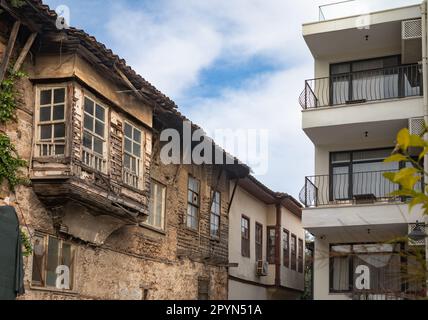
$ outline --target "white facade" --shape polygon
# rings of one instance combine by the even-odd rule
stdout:
[[[307,82],[300,98],[302,108],[302,128],[315,146],[315,176],[306,178],[300,200],[307,206],[303,211],[303,226],[315,236],[314,299],[351,299],[364,293],[383,299],[391,292],[407,290],[403,281],[383,286],[374,273],[396,268],[387,264],[374,266],[366,253],[361,251],[359,245],[364,243],[375,254],[388,256],[389,252],[377,251],[373,246],[404,237],[408,234],[409,224],[424,220],[421,208],[416,208],[409,212],[407,204],[401,199],[389,197],[395,187],[384,180],[382,172],[400,169],[382,163],[383,158],[392,151],[398,131],[409,126],[409,119],[424,117],[424,104],[422,82],[422,37],[403,41],[402,32],[402,21],[415,21],[419,23],[422,15],[420,5],[377,12],[363,16],[354,16],[305,24],[303,26],[303,36],[314,58],[314,79]],[[363,259],[369,260],[370,285],[360,289],[357,268]],[[335,254],[340,245],[348,245],[346,253],[339,257]],[[403,242],[403,248],[393,250],[408,250],[408,244]]]
[[[300,214],[301,210],[296,201],[289,196],[281,198],[258,182],[253,177],[242,180],[237,186],[233,198],[229,216],[229,262],[235,266],[229,268],[229,300],[298,299],[303,292],[304,288],[304,256],[302,265],[303,269],[299,270],[298,262],[299,238],[301,242],[304,255],[305,238],[305,232],[302,226]],[[268,261],[268,229],[282,230],[279,237],[274,244],[280,243],[279,258],[269,263],[266,275],[257,275],[257,269],[258,257],[256,257],[256,223],[262,228],[261,252],[263,261]],[[291,266],[292,254],[290,250],[289,266],[284,265],[283,237],[285,236],[284,229],[289,232],[289,236],[293,235],[297,238],[296,270],[292,270]],[[249,256],[245,256],[242,251],[242,236],[241,223],[243,217],[249,221]],[[278,226],[277,219],[279,215],[277,209],[278,205],[280,210],[280,221]],[[230,190],[234,189],[233,181]],[[290,206],[294,212],[289,211]]]

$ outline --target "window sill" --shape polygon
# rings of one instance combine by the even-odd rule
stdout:
[[[199,233],[199,230],[198,229],[194,229],[189,227],[185,224],[183,225],[183,229],[192,233],[196,235],[200,234]]]
[[[118,184],[122,187],[137,193],[142,194],[143,194],[145,190],[144,189],[140,189],[127,184],[123,182],[121,182]]]
[[[140,227],[145,228],[158,233],[162,235],[166,235],[166,231],[165,230],[154,227],[145,223],[140,223]]]
[[[74,296],[78,295],[79,293],[75,291],[71,290],[60,289],[48,287],[42,287],[30,285],[30,290],[46,292],[51,293],[62,294]]]

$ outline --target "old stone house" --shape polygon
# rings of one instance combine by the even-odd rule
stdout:
[[[33,243],[33,254],[24,260],[26,293],[20,299],[226,299],[228,270],[228,211],[230,207],[230,182],[248,175],[250,169],[220,149],[223,158],[233,161],[230,165],[192,164],[163,164],[160,160],[161,143],[160,132],[167,128],[181,129],[186,118],[177,111],[174,103],[132,70],[126,63],[95,39],[81,30],[66,28],[58,16],[39,0],[26,0],[21,7],[12,7],[10,1],[1,1],[0,26],[0,77],[6,68],[23,69],[28,75],[16,85],[20,94],[16,114],[17,120],[2,125],[2,129],[16,146],[17,152],[29,164],[21,173],[30,180],[30,185],[19,185],[13,193],[4,184],[0,196],[3,203],[15,207],[21,224]]]

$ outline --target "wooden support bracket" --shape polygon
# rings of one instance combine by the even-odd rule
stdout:
[[[0,82],[2,82],[5,76],[13,50],[19,30],[21,24],[20,21],[15,21],[10,35],[6,49],[2,58],[2,60],[0,66]]]

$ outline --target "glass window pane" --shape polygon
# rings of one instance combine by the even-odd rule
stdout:
[[[63,145],[56,145],[55,148],[55,155],[63,155],[65,152],[65,146]]]
[[[63,120],[64,118],[64,105],[57,105],[59,106],[54,106],[53,115],[53,120]]]
[[[52,92],[49,88],[49,90],[42,90],[40,93],[40,105],[44,105],[51,104],[52,102]]]
[[[352,65],[352,71],[354,72],[370,70],[376,69],[380,69],[384,67],[383,60],[384,59],[373,59],[369,60],[353,62]]]
[[[94,121],[93,117],[89,116],[85,114],[84,119],[84,128],[88,130],[93,132],[94,129],[93,124],[94,126]]]
[[[127,123],[125,123],[125,127],[124,130],[125,136],[131,139],[132,139],[132,127]]]
[[[349,257],[334,257],[333,260],[333,266],[332,264],[333,272],[333,290],[343,291],[344,290],[349,290]]]
[[[134,129],[134,138],[133,138],[135,142],[140,143],[141,143],[141,131],[137,129]]]
[[[136,165],[136,159],[133,157],[131,157],[131,168],[132,172],[136,173],[137,170]]]
[[[332,153],[331,156],[332,163],[336,163],[349,162],[351,158],[350,157],[350,153],[348,152],[335,152],[337,153]]]
[[[136,157],[140,157],[141,153],[141,146],[139,144],[135,143],[133,145],[133,153]]]
[[[346,73],[348,73],[351,71],[350,68],[350,64],[348,63],[340,63],[342,64],[337,64],[331,65],[331,75]]]
[[[52,137],[52,125],[42,125],[40,128],[40,139],[43,140],[50,140]]]
[[[49,236],[48,245],[47,266],[47,277],[46,282],[47,286],[55,287],[56,283],[56,272],[55,272],[58,265],[59,243],[58,239]]]
[[[367,150],[363,151],[353,152],[353,161],[371,161],[375,160],[382,161],[386,158],[390,156],[393,150],[391,149],[381,149],[377,150]]]
[[[131,159],[129,155],[128,154],[124,154],[124,167],[128,169],[130,169],[131,165]]]
[[[87,148],[92,150],[92,136],[89,134],[85,132],[83,136],[83,146]]]
[[[71,263],[72,255],[71,248],[70,244],[63,243],[62,261],[62,264],[69,267],[69,268],[71,267]]]
[[[100,139],[96,137],[94,137],[94,151],[100,154],[103,154],[103,141]]]
[[[36,236],[38,237],[34,237],[33,254],[32,276],[32,282],[36,282],[40,285],[43,280],[44,266],[44,257],[45,251],[44,242],[44,238],[42,237]]]
[[[50,121],[51,119],[51,107],[44,107],[40,108],[40,121]]]
[[[132,144],[131,140],[130,140],[126,138],[125,139],[125,151],[131,153],[132,153]]]
[[[54,92],[54,102],[55,104],[60,103],[64,103],[65,101],[65,89],[63,88],[59,89],[55,89]]]
[[[65,124],[55,124],[54,127],[54,138],[64,138],[65,136]]]
[[[85,112],[86,112],[92,115],[94,114],[94,102],[91,100],[87,98],[85,98],[84,107]]]
[[[104,137],[104,124],[98,120],[96,120],[95,123],[95,133],[101,136],[102,137]]]
[[[105,122],[105,109],[99,105],[96,105],[96,118],[104,122]]]

